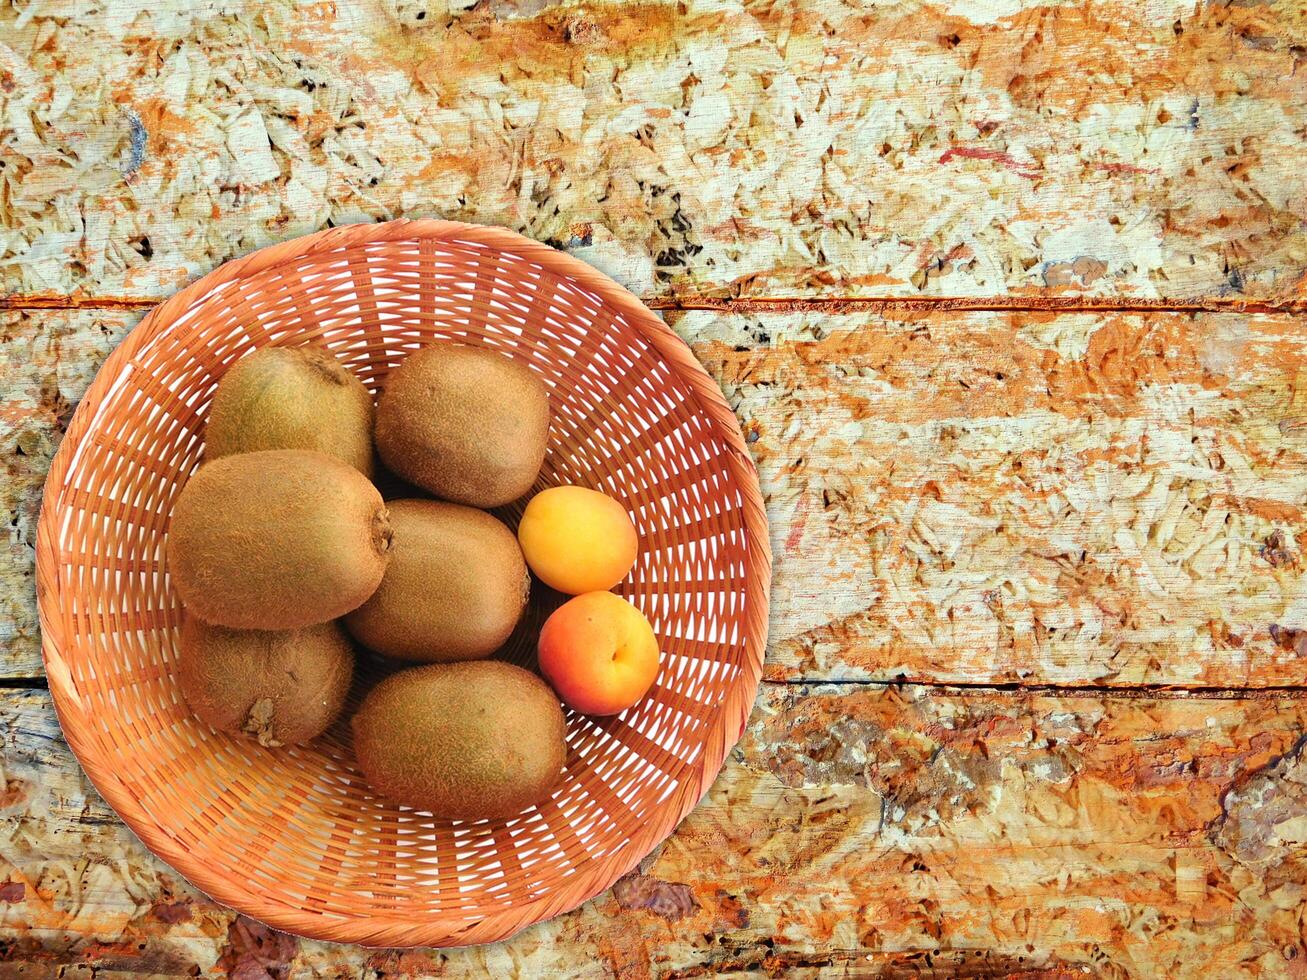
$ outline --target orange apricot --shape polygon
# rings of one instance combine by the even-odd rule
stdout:
[[[660,651],[652,626],[640,610],[625,599],[611,592],[597,591],[574,597],[556,610],[545,623],[537,643],[540,669],[563,701],[580,712],[598,715],[614,715],[637,703],[649,689],[658,675]]]

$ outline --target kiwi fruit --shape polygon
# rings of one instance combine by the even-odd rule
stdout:
[[[375,431],[377,450],[383,462],[400,476],[440,498],[480,508],[498,507],[524,495],[534,483],[544,458],[549,428],[549,403],[545,386],[528,368],[499,354],[458,344],[445,344],[412,352],[391,374],[378,402]]]
[[[381,581],[389,556],[391,533],[385,505],[375,487],[357,470],[333,456],[302,450],[270,450],[217,458],[203,465],[182,488],[174,507],[167,542],[167,568],[187,611],[211,624],[241,629],[290,629],[324,622],[356,608],[369,597]]]
[[[250,734],[265,746],[295,745],[310,740],[325,731],[340,713],[351,683],[354,661],[352,647],[342,629],[334,621],[286,631],[236,630],[207,624],[188,615],[181,630],[178,679],[184,698],[199,717],[220,731]]]
[[[488,657],[507,640],[521,615],[528,596],[530,577],[515,535],[496,518],[480,510],[442,501],[406,499],[389,501],[387,505],[393,541],[389,564],[377,590],[344,620],[349,632],[364,646],[391,657],[424,662],[450,662]]]
[[[229,455],[274,449],[301,449],[322,452],[341,459],[370,478],[373,471],[373,398],[361,381],[326,350],[310,347],[292,348],[264,348],[235,363],[220,380],[215,393],[206,430],[206,458],[213,459]]]
[[[558,778],[566,758],[565,719],[557,697],[541,679],[526,670],[499,661],[476,661],[408,669],[381,682],[368,694],[352,721],[355,754],[360,768],[375,791],[393,801],[451,819],[475,820],[511,817],[545,798]]]

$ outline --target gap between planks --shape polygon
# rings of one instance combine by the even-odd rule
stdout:
[[[1250,688],[1148,684],[1124,686],[1006,682],[986,683],[982,682],[898,681],[847,679],[812,679],[778,680],[764,679],[760,684],[800,689],[824,687],[829,688],[897,690],[924,689],[961,697],[972,696],[1098,697],[1106,699],[1153,699],[1266,700],[1285,697],[1307,698],[1307,685],[1278,685]],[[44,676],[0,678],[0,690],[49,690],[48,679]]]
[[[1223,296],[1190,302],[1086,296],[934,297],[873,296],[861,297],[756,297],[736,298],[656,296],[640,298],[650,309],[670,312],[713,311],[725,314],[804,313],[840,314],[894,312],[1036,312],[1059,313],[1098,312],[1137,313],[1215,313],[1307,315],[1307,299],[1262,301]],[[163,302],[163,298],[110,296],[98,297],[56,294],[21,294],[0,296],[0,310],[147,310]]]

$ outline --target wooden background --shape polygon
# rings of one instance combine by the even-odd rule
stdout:
[[[0,976],[414,976],[1307,977],[1307,348],[1307,7],[1299,0],[693,0],[599,3],[582,0],[1,0],[0,9],[0,497],[8,531],[0,578]],[[43,684],[31,573],[42,476],[79,397],[104,357],[153,303],[229,257],[324,225],[431,215],[509,226],[579,255],[637,291],[689,342],[737,408],[762,475],[777,560],[767,673],[749,729],[705,801],[639,871],[581,909],[497,946],[451,951],[365,951],[284,937],[212,904],[146,852],[96,796],[63,743]]]

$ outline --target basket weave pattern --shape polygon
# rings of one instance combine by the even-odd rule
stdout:
[[[579,905],[635,866],[698,803],[742,730],[762,671],[770,562],[761,496],[734,414],[683,343],[629,293],[577,260],[503,230],[430,220],[337,228],[266,249],[227,264],[156,308],[111,356],[81,403],[49,474],[37,541],[38,594],[47,673],[65,736],[97,788],[147,846],[218,900],[283,929],[319,938],[384,946],[472,944],[493,941]],[[346,722],[306,747],[268,750],[249,739],[215,734],[190,714],[172,677],[180,609],[163,561],[171,503],[199,460],[208,403],[218,379],[234,359],[265,345],[325,344],[374,391],[409,350],[443,339],[494,348],[530,365],[550,386],[553,417],[549,451],[536,489],[563,482],[594,486],[624,501],[641,534],[641,557],[619,590],[646,612],[660,639],[664,659],[656,686],[640,704],[614,720],[568,714],[568,765],[551,799],[510,821],[446,822],[395,805],[373,794],[354,765]],[[529,666],[542,610],[537,604],[507,655]]]

